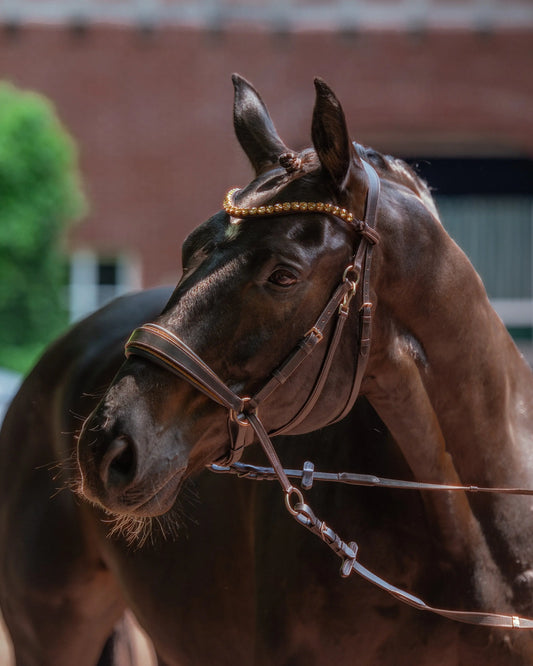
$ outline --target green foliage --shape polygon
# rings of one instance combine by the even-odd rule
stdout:
[[[44,346],[68,323],[64,299],[66,284],[66,260],[61,249],[61,242],[67,225],[78,219],[85,211],[86,206],[80,183],[77,167],[77,152],[73,141],[61,124],[50,102],[38,94],[20,91],[8,83],[0,83],[0,364],[18,371],[26,371]]]

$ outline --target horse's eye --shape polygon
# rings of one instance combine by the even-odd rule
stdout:
[[[269,277],[269,282],[282,287],[288,287],[292,285],[297,282],[297,277],[289,270],[280,268],[275,270]]]

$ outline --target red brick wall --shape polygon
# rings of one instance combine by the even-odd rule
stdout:
[[[315,74],[324,77],[342,100],[354,139],[397,154],[505,154],[533,156],[533,36],[531,32],[501,32],[485,36],[467,32],[430,32],[414,35],[399,32],[363,33],[350,37],[329,33],[220,32],[164,28],[147,37],[131,28],[93,26],[77,38],[64,27],[24,27],[14,36],[0,33],[0,76],[22,87],[38,90],[50,97],[80,146],[81,165],[91,203],[91,214],[72,236],[72,247],[87,246],[110,252],[126,249],[141,256],[145,286],[175,280],[179,272],[180,245],[185,235],[219,206],[226,189],[249,180],[250,171],[234,139],[231,121],[232,89],[230,75],[236,70],[252,81],[261,92],[286,143],[298,148],[308,144]]]

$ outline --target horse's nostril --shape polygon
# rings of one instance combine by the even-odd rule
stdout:
[[[121,439],[116,447],[115,456],[111,461],[110,466],[110,470],[120,475],[127,475],[131,470],[134,460],[133,448],[131,444]]]
[[[102,480],[106,486],[112,486],[116,488],[127,486],[135,476],[136,466],[136,457],[134,443],[126,436],[120,436],[112,441],[102,459],[100,472]]]

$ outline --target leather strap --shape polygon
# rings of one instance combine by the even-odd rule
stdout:
[[[368,190],[365,214],[365,223],[367,227],[373,234],[362,237],[354,262],[355,272],[360,276],[361,286],[361,304],[359,310],[359,348],[356,369],[352,386],[351,392],[344,408],[336,418],[332,420],[330,424],[342,420],[352,409],[358,396],[369,359],[371,342],[373,306],[370,287],[373,250],[376,240],[375,230],[377,219],[377,210],[380,192],[380,182],[376,171],[366,162],[362,161],[368,180]]]
[[[397,599],[422,611],[428,611],[455,621],[481,626],[528,629],[533,629],[533,619],[514,615],[479,611],[467,611],[451,609],[445,609],[431,606],[418,597],[388,582],[368,569],[357,560],[358,550],[358,545],[354,540],[346,544],[329,525],[317,518],[310,507],[301,502],[289,509],[297,521],[318,537],[327,545],[343,560],[340,573],[342,577],[347,577],[353,572]]]
[[[289,478],[299,479],[304,490],[310,489],[315,481],[333,482],[356,486],[425,491],[451,491],[477,493],[507,494],[533,496],[533,489],[518,487],[486,487],[474,485],[453,485],[412,481],[393,479],[367,474],[340,472],[320,472],[315,470],[312,462],[306,461],[302,469],[284,469],[285,475]],[[228,473],[235,474],[242,478],[257,480],[276,480],[277,478],[274,468],[255,465],[248,463],[237,462],[229,466],[218,464],[211,466],[212,471],[219,473]]]
[[[142,326],[134,331],[126,344],[125,351],[126,357],[134,354],[145,358],[182,377],[211,399],[227,409],[240,414],[245,410],[245,401],[227,387],[211,369],[181,340],[171,332],[164,328],[155,324],[150,323]]]
[[[283,470],[269,439],[268,446],[265,450],[270,461],[273,466],[271,470],[282,486],[286,494],[287,507],[297,522],[319,537],[327,545],[342,559],[341,576],[348,577],[352,571],[397,599],[420,610],[431,612],[452,620],[480,626],[501,627],[513,629],[533,629],[533,619],[508,614],[448,609],[431,606],[418,597],[390,583],[367,568],[357,560],[358,546],[354,540],[346,544],[329,525],[317,518],[311,508],[302,501],[298,502],[292,508],[289,497],[300,492],[290,485],[288,477],[295,475],[292,470]],[[224,471],[215,466],[215,472]],[[433,486],[436,484],[420,484],[426,486]],[[533,491],[523,491],[531,495]],[[262,445],[264,439],[260,438]]]
[[[319,375],[307,400],[297,414],[283,427],[270,434],[274,436],[293,430],[304,421],[311,412],[320,398],[328,377],[335,355],[338,346],[342,337],[343,329],[348,317],[348,311],[343,309],[339,311],[334,332],[329,344],[327,353],[322,364]]]
[[[259,404],[269,397],[276,388],[285,383],[305,359],[325,337],[326,329],[330,321],[352,290],[352,284],[348,281],[343,281],[337,288],[313,326],[293,351],[279,367],[272,372],[272,376],[258,392],[253,397],[254,404]],[[330,346],[330,356],[334,354],[339,340],[336,339],[333,347]],[[289,429],[288,425],[276,431],[276,435]]]
[[[372,315],[373,305],[370,299],[371,295],[370,290],[371,273],[373,246],[379,242],[379,236],[376,231],[377,211],[380,192],[380,181],[376,172],[367,162],[361,161],[368,179],[367,184],[368,188],[364,221],[359,223],[359,231],[362,236],[353,264],[353,270],[361,284],[361,303],[359,311],[359,349],[351,392],[344,408],[339,415],[329,421],[328,426],[342,419],[350,412],[358,396],[369,359],[372,327]],[[301,423],[311,411],[320,396],[332,363],[334,355],[339,343],[348,312],[341,309],[339,313],[336,329],[318,380],[305,405],[287,426],[273,434],[278,434],[289,431]]]
[[[431,612],[449,619],[479,626],[500,627],[514,629],[533,629],[533,619],[512,615],[494,613],[445,609],[431,606],[419,598],[395,586],[378,576],[354,559],[351,563],[351,569],[365,579],[388,593],[399,600],[420,610]]]
[[[343,281],[335,291],[328,303],[319,316],[314,325],[280,366],[272,372],[272,376],[253,397],[240,397],[229,388],[208,365],[179,338],[165,328],[153,323],[145,324],[134,331],[125,346],[126,358],[133,354],[145,358],[185,379],[208,397],[230,411],[233,418],[242,425],[247,425],[248,414],[253,411],[295,372],[300,365],[323,339],[330,320],[352,291],[352,284],[348,281]]]

